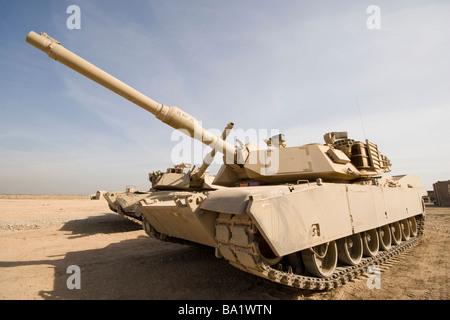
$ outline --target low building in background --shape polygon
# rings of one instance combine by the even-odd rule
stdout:
[[[439,181],[433,184],[433,187],[436,200],[435,203],[437,206],[446,207],[450,207],[450,180],[446,180],[448,181]]]

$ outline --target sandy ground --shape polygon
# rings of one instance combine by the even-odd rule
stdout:
[[[450,208],[427,207],[425,234],[419,244],[381,267],[378,288],[368,289],[368,274],[330,292],[313,292],[289,288],[251,275],[234,268],[222,259],[215,258],[213,248],[167,243],[148,238],[140,227],[110,211],[105,200],[71,199],[66,200],[52,199],[0,199],[0,299],[221,299],[283,300],[310,299],[430,299],[449,300],[449,272]],[[71,264],[80,267],[81,289],[68,289],[67,280],[72,274],[66,271]]]

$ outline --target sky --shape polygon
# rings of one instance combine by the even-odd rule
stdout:
[[[168,106],[177,106],[197,118],[205,128],[220,132],[230,120],[242,132],[274,130],[285,134],[288,146],[322,143],[325,132],[347,131],[351,139],[363,141],[370,139],[392,162],[392,175],[410,174],[420,177],[424,186],[431,191],[433,182],[450,179],[450,1],[415,0],[376,1],[226,0],[151,0],[119,1],[115,0],[63,1],[0,0],[0,194],[91,194],[98,190],[123,191],[127,185],[135,185],[138,190],[149,190],[148,172],[164,170],[181,159],[198,165],[207,149],[195,144],[180,155],[177,148],[185,140],[153,115],[50,58],[24,41],[29,31],[44,32],[61,42],[63,46],[155,100]],[[68,29],[68,21],[74,23],[73,11],[66,12],[72,4],[80,8],[79,29]],[[216,173],[220,160],[211,166],[211,173]],[[252,142],[265,146],[260,135]],[[378,12],[367,10],[372,5],[377,5]]]

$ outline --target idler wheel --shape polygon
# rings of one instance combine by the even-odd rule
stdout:
[[[335,240],[327,243],[310,248],[302,251],[302,257],[306,268],[308,272],[316,276],[321,277],[328,277],[332,275],[336,267],[338,258],[338,253],[337,246]]]
[[[363,243],[361,235],[359,234],[354,234],[350,236],[337,240],[338,251],[339,259],[344,263],[352,266],[356,265],[360,263],[363,255]]]
[[[402,239],[402,232],[400,222],[396,221],[398,222],[391,223],[390,226],[392,239],[392,243],[393,245],[397,245],[401,243]]]
[[[411,217],[407,220],[409,220],[410,230],[410,236],[412,237],[416,237],[418,233],[417,222],[415,217]]]
[[[400,224],[402,232],[402,240],[405,241],[409,240],[411,235],[409,224],[409,223],[408,219],[404,219],[400,221]]]
[[[389,225],[386,225],[379,228],[378,227],[379,245],[381,250],[388,251],[391,247],[392,243],[392,239]]]
[[[368,256],[369,257],[373,257],[378,254],[379,248],[379,242],[378,233],[376,229],[372,229],[372,230],[365,231],[362,236],[363,240],[363,249],[364,255]]]

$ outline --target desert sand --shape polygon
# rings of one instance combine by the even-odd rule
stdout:
[[[450,209],[428,206],[424,236],[419,243],[381,266],[378,288],[368,286],[369,275],[365,275],[339,288],[325,292],[314,292],[289,288],[243,272],[229,265],[225,260],[215,258],[213,249],[209,247],[162,242],[148,237],[140,226],[110,211],[105,200],[73,199],[61,199],[48,197],[48,199],[0,199],[0,299],[156,299],[169,300],[173,299],[190,300],[194,299],[217,300],[232,299],[245,300],[364,299],[449,300],[449,271]],[[67,282],[69,277],[68,268],[74,265],[80,269],[80,289],[68,289]]]

